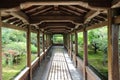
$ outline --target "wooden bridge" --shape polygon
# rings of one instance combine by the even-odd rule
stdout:
[[[2,80],[2,48],[1,33],[2,35],[1,27],[4,27],[19,30],[26,32],[27,36],[27,65],[23,71],[14,79],[17,80],[39,80],[43,79],[50,80],[102,80],[88,65],[88,44],[87,40],[88,36],[88,31],[96,28],[100,28],[104,26],[107,26],[108,30],[108,80],[120,80],[119,62],[118,41],[119,37],[120,15],[120,0],[1,0],[0,3],[0,80]],[[31,40],[31,32],[36,33],[37,35],[37,44],[38,48],[37,57],[32,63],[31,60],[31,48],[30,44]],[[77,33],[79,32],[83,32],[84,44],[84,56],[82,61],[78,56],[78,38]],[[63,40],[64,44],[52,44],[54,43],[52,38],[54,34],[62,34],[64,38]],[[70,36],[75,35],[75,40],[73,43],[72,38],[72,37]],[[40,42],[40,35],[42,35],[42,43],[41,45]],[[75,50],[73,53],[73,44],[75,45]],[[40,52],[40,46],[42,45],[42,52]],[[42,77],[42,73],[46,73],[43,75]]]

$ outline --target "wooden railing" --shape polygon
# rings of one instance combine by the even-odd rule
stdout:
[[[37,67],[39,67],[40,62],[44,59],[47,54],[47,53],[51,47],[52,46],[48,47],[45,51],[46,52],[42,52],[40,55],[40,57],[38,57],[31,63],[32,73],[34,73],[34,71],[35,71]],[[27,67],[19,73],[17,77],[16,76],[14,80],[29,80],[30,69],[31,68]]]
[[[74,52],[72,52],[71,55],[71,59],[73,60],[73,63],[75,63],[75,60],[78,60],[76,61],[77,63],[77,69],[80,70],[80,71],[82,74],[83,75],[84,64],[82,59],[78,56],[76,56]],[[87,76],[87,80],[102,80],[92,69],[87,66],[86,66],[85,70],[86,69]],[[74,58],[76,57],[78,58],[76,59]],[[70,56],[70,53],[68,53],[69,54]],[[69,50],[69,52],[70,52],[70,51]]]

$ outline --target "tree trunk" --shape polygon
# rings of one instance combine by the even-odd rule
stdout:
[[[97,47],[95,45],[94,50],[95,55],[97,52]]]

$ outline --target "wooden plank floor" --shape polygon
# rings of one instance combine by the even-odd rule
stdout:
[[[74,66],[73,63],[68,55],[67,51],[66,50],[63,46],[53,46],[50,50],[45,60],[42,61],[42,63],[40,63],[40,67],[38,67],[38,70],[37,68],[33,75],[33,79],[31,80],[83,80],[82,77],[82,76],[77,70]]]
[[[53,54],[53,58],[51,64],[51,65],[49,73],[47,80],[72,80],[71,75],[69,71],[68,66],[66,62],[66,60],[64,54],[64,49],[61,47],[62,48],[58,47],[57,49],[57,46],[54,50]]]

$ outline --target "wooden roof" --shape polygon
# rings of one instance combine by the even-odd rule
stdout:
[[[19,29],[24,29],[31,25],[32,29],[32,30],[36,31],[39,29],[46,32],[53,33],[66,33],[70,32],[75,29],[77,30],[81,30],[85,27],[88,27],[88,30],[90,26],[102,23],[106,24],[107,18],[107,9],[109,8],[113,8],[120,7],[120,1],[118,0],[3,0],[1,1],[0,2],[0,6],[2,18],[2,21],[5,25],[5,23],[9,24],[14,25]]]

